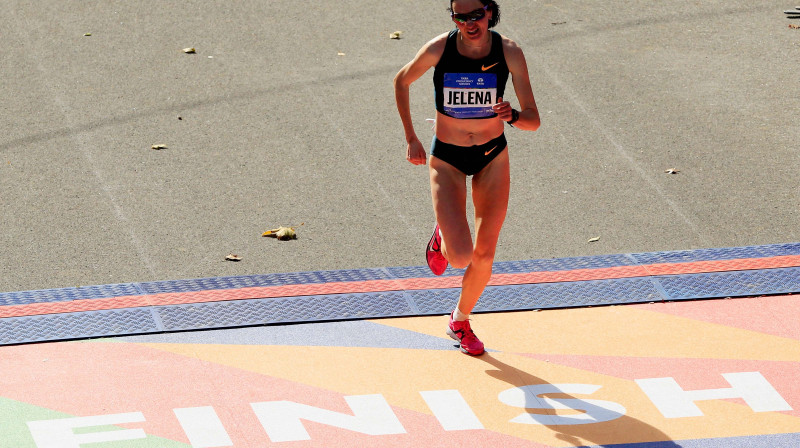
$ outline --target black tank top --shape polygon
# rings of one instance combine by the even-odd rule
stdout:
[[[442,56],[434,70],[434,81],[436,108],[440,113],[454,118],[471,119],[491,118],[497,116],[490,107],[497,102],[497,98],[503,96],[509,73],[502,46],[502,37],[496,32],[492,31],[492,46],[488,56],[481,59],[470,59],[460,54],[457,49],[458,29],[449,32]]]

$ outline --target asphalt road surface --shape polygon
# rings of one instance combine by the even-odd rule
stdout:
[[[174,1],[101,2],[10,0],[0,15],[0,260],[0,292],[128,282],[333,269],[420,265],[433,220],[426,169],[406,163],[402,128],[394,104],[392,77],[426,41],[451,28],[446,1],[418,2]],[[797,242],[800,201],[800,135],[797,88],[800,34],[782,14],[788,3],[775,1],[627,2],[504,0],[498,32],[516,40],[525,51],[543,126],[535,133],[507,130],[512,166],[512,199],[497,253],[498,261]],[[423,142],[432,136],[427,119],[434,116],[431,72],[411,87],[414,120]],[[299,224],[297,241],[282,242],[260,236],[266,229]],[[223,261],[230,252],[243,257],[241,262]],[[401,40],[388,38],[393,31],[402,31]]]

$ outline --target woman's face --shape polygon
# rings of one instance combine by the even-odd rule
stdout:
[[[453,15],[453,20],[461,33],[463,39],[476,42],[481,42],[485,41],[488,30],[488,25],[492,12],[482,4],[480,0],[453,0],[451,4]],[[483,13],[483,17],[476,20],[475,19]]]

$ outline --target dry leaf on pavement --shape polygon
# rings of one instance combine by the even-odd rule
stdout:
[[[278,228],[266,231],[261,235],[264,237],[270,237],[275,238],[286,241],[287,240],[297,239],[295,228],[298,226],[293,227],[281,226]],[[304,223],[301,223],[300,226],[304,225]]]

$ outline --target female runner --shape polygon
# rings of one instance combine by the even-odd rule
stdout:
[[[493,0],[451,0],[449,10],[456,29],[438,36],[424,45],[412,60],[401,69],[394,79],[395,96],[407,143],[407,160],[416,165],[425,165],[426,153],[414,129],[410,112],[409,87],[433,66],[436,107],[437,111],[429,167],[432,202],[437,223],[426,251],[427,262],[434,274],[441,275],[449,264],[456,268],[465,268],[459,300],[449,319],[447,334],[459,341],[462,352],[477,356],[484,352],[484,345],[472,331],[468,318],[489,280],[500,230],[506,216],[510,184],[509,158],[504,133],[504,122],[518,129],[534,131],[540,126],[540,119],[530,83],[524,54],[518,45],[508,38],[490,30],[500,19],[499,5]],[[471,176],[475,237],[473,242],[466,214],[467,176]],[[521,109],[516,111],[502,97],[509,74]]]

